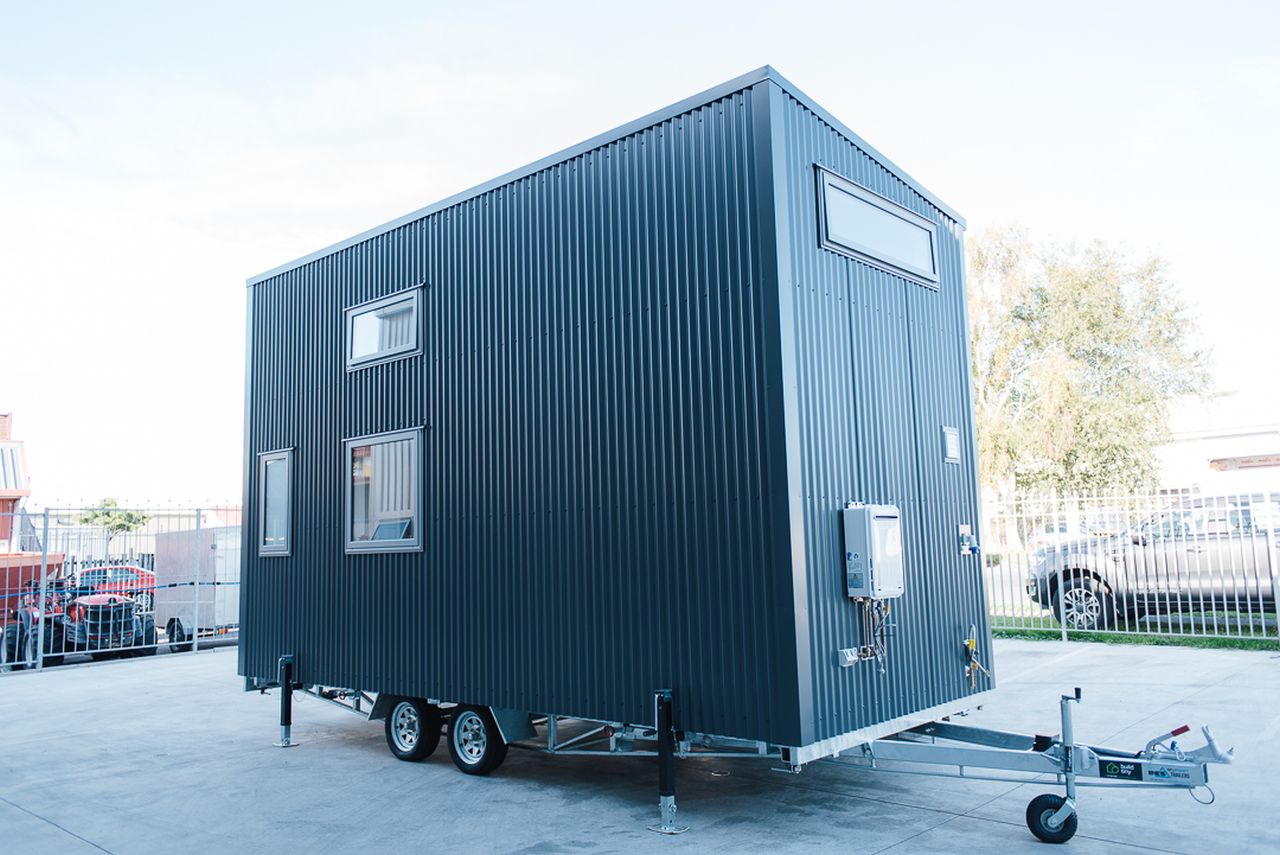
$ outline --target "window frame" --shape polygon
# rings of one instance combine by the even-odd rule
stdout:
[[[944,464],[957,465],[962,464],[963,456],[963,449],[959,427],[943,424],[942,428],[943,452]],[[951,454],[953,443],[955,447],[955,455]]]
[[[893,201],[853,182],[821,166],[816,166],[819,240],[822,248],[853,258],[890,273],[901,276],[936,290],[939,286],[939,268],[937,224]],[[933,270],[925,270],[876,255],[873,247],[862,245],[853,247],[831,237],[827,196],[832,190],[850,195],[912,225],[920,227],[928,233]]]
[[[344,310],[344,363],[348,372],[360,370],[376,364],[412,357],[422,353],[421,317],[421,296],[422,286],[419,285],[349,307]],[[354,323],[357,317],[401,302],[410,302],[413,312],[413,341],[409,344],[377,352],[371,355],[353,358],[352,351]]]
[[[292,492],[294,480],[294,449],[290,447],[258,453],[258,478],[257,495],[258,503],[257,524],[257,553],[259,557],[287,557],[291,556],[292,538],[292,515],[293,507]],[[285,514],[285,534],[283,546],[277,545],[269,545],[265,543],[266,522],[266,471],[268,462],[284,460],[286,467]]]
[[[403,430],[370,434],[343,439],[343,540],[345,555],[410,552],[422,552],[424,547],[422,528],[424,487],[422,449],[422,428],[412,428]],[[353,541],[352,536],[353,489],[352,478],[352,449],[359,446],[398,441],[411,438],[413,445],[413,465],[411,470],[414,480],[411,491],[414,501],[412,522],[415,537],[391,541]]]

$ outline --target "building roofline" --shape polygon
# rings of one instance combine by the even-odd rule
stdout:
[[[773,82],[853,143],[946,215],[963,227],[966,223],[963,217],[818,104],[773,68],[766,65],[537,160],[441,200],[249,278],[245,284],[249,287],[368,240],[533,174],[717,100],[765,81]]]
[[[1170,441],[1161,445],[1165,446],[1208,439],[1221,439],[1260,436],[1267,436],[1280,433],[1280,423],[1253,425],[1236,425],[1219,428],[1211,428],[1195,429],[1172,432]]]

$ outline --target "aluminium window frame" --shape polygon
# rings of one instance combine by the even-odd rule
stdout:
[[[258,502],[257,525],[257,557],[291,557],[293,520],[294,447],[287,447],[258,453],[258,473],[257,498]],[[285,512],[285,541],[283,546],[265,544],[266,518],[266,471],[268,462],[285,460],[286,468]]]
[[[419,285],[349,307],[344,310],[344,327],[343,342],[344,364],[348,372],[353,372],[378,364],[420,355],[422,351],[422,321],[421,314],[423,285]],[[361,357],[352,357],[353,330],[355,317],[394,305],[401,302],[410,302],[413,310],[413,339],[412,343]]]
[[[343,439],[343,514],[342,518],[344,551],[346,555],[412,552],[421,552],[424,548],[422,524],[425,481],[422,452],[423,442],[423,428],[414,428],[364,435]],[[413,520],[414,537],[393,541],[353,541],[352,536],[353,489],[352,480],[352,448],[359,446],[398,441],[410,438],[413,442],[413,466],[410,470],[415,480],[411,491],[414,499]]]
[[[856,259],[879,269],[908,279],[936,290],[939,286],[938,228],[936,223],[820,165],[815,165],[817,185],[818,231],[821,248]],[[850,246],[831,237],[827,205],[827,194],[833,187],[836,192],[844,192],[889,214],[928,231],[933,269],[928,271],[878,256],[870,246]]]
[[[943,424],[942,429],[943,455],[945,464],[954,465],[961,464],[964,452],[959,428],[956,426]],[[950,454],[952,442],[955,446],[955,455]]]

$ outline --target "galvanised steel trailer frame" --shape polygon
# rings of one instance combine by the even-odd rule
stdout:
[[[1181,749],[1176,739],[1191,730],[1186,724],[1153,738],[1138,752],[1077,743],[1071,707],[1082,700],[1080,688],[1060,699],[1061,732],[1055,736],[1026,734],[969,726],[947,720],[933,721],[865,743],[843,752],[809,761],[866,771],[1063,786],[1064,796],[1046,792],[1031,799],[1024,814],[1027,827],[1038,839],[1048,843],[1066,843],[1078,828],[1077,787],[1184,789],[1203,805],[1214,801],[1207,765],[1232,763],[1235,749],[1221,751],[1207,725],[1201,728],[1206,743],[1198,749]],[[681,834],[689,829],[677,823],[674,759],[751,758],[771,762],[776,770],[799,774],[806,764],[785,746],[678,731],[673,724],[670,691],[655,692],[653,725],[585,721],[553,715],[503,721],[490,710],[506,746],[554,755],[657,757],[659,762],[659,822],[649,829],[664,834]],[[357,690],[304,685],[304,694],[373,720],[382,719],[388,744],[401,759],[419,760],[430,754],[442,734],[442,724],[459,706],[426,700],[441,712],[433,723],[416,716],[406,721],[402,712],[420,707],[413,699],[371,695]],[[281,747],[295,747],[290,735],[292,692],[281,692]],[[451,741],[462,731],[450,725],[446,735]],[[282,685],[288,685],[287,663],[282,661]],[[466,749],[451,744],[455,758]],[[1007,774],[973,773],[974,768]],[[1194,795],[1203,788],[1206,800]]]

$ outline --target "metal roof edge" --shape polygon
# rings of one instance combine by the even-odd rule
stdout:
[[[248,278],[247,288],[425,217],[579,155],[766,80],[773,82],[866,152],[897,177],[963,227],[966,221],[961,216],[828,112],[768,64],[595,136],[409,213]]]
[[[424,207],[247,279],[247,286],[251,286],[439,211],[507,184],[636,132],[770,78],[771,68],[763,66],[607,131]]]
[[[913,178],[908,173],[825,109],[771,66],[765,66],[761,71],[765,72],[769,79],[781,88],[866,153],[962,227],[966,227],[966,220],[961,214]]]

